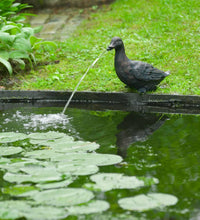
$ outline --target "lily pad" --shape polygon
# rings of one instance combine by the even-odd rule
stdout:
[[[9,163],[10,163],[11,160],[7,158],[1,157],[0,160],[0,169],[2,164],[2,166]]]
[[[62,219],[68,216],[68,212],[64,209],[59,207],[59,208],[54,207],[50,206],[46,206],[32,207],[29,203],[28,201],[10,200],[3,200],[5,201],[0,201],[0,219],[16,219],[25,217],[28,219],[35,219],[49,220]]]
[[[27,152],[23,155],[26,157],[28,157],[38,159],[46,159],[57,158],[63,156],[63,154],[59,153],[56,152],[50,149],[45,149],[43,150],[36,150],[29,152]]]
[[[21,161],[15,162],[10,161],[10,160],[6,162],[8,163],[1,163],[0,161],[0,169],[3,169],[8,171],[12,173],[16,173],[20,171],[21,168],[27,165],[39,164],[43,163],[39,161],[34,159],[28,158],[22,158]]]
[[[70,184],[76,179],[71,176],[67,176],[69,177],[65,177],[66,180],[58,182],[46,183],[41,183],[36,185],[36,187],[37,187],[41,189],[53,189],[66,187]]]
[[[23,217],[24,215],[23,211],[26,209],[29,209],[30,211],[30,206],[28,205],[26,201],[9,200],[3,200],[5,201],[0,201],[0,219],[15,219]]]
[[[11,147],[1,147],[0,150],[0,156],[7,156],[17,154],[23,151],[24,150],[20,147],[15,147],[9,146]]]
[[[161,208],[168,206],[175,205],[178,201],[177,197],[174,196],[169,194],[157,193],[150,193],[146,195],[142,194],[137,196],[124,198],[119,200],[118,202],[121,208],[128,210],[139,211],[144,211],[152,209]]]
[[[39,133],[35,132],[37,133],[32,133],[28,135],[28,138],[36,140],[52,140],[61,138],[66,136],[66,134],[52,131],[50,131],[48,132],[41,133],[37,132]]]
[[[91,176],[90,179],[96,183],[96,184],[91,185],[89,184],[84,185],[87,187],[90,187],[94,189],[103,190],[101,191],[106,191],[114,189],[132,189],[144,186],[144,181],[138,179],[137,177],[133,176],[124,176],[123,174],[115,173],[100,173]]]
[[[99,169],[96,165],[74,164],[73,163],[71,164],[67,163],[66,165],[66,163],[62,161],[63,162],[58,163],[57,168],[58,171],[64,174],[78,175],[82,176],[80,175],[88,175],[92,174],[97,173]]]
[[[51,158],[53,162],[54,161],[60,161],[62,160],[66,162],[67,163],[80,164],[82,164],[89,165],[87,164],[100,166],[111,165],[116,164],[121,162],[122,160],[121,156],[109,154],[90,153],[69,153],[67,154],[61,154],[56,157]]]
[[[121,156],[109,154],[89,153],[81,153],[83,152],[77,153],[59,153],[49,149],[50,150],[45,149],[43,150],[37,150],[30,152],[25,153],[24,156],[33,158],[38,159],[51,159],[51,161],[63,161],[67,164],[68,163],[69,164],[88,165],[88,164],[93,165],[102,166],[116,164],[121,162],[122,160]]]
[[[141,179],[134,176],[124,176],[123,174],[117,173],[100,173],[93,175],[89,178],[97,184],[85,184],[86,188],[92,188],[93,190],[97,190],[106,191],[114,189],[134,189],[139,187],[148,186],[153,184],[157,184],[158,182],[159,181],[155,178],[149,178],[143,177],[141,181]]]
[[[5,188],[3,188],[2,191],[3,193],[12,195],[17,196],[19,196],[20,195],[28,192],[37,190],[37,188],[33,186],[27,185],[14,185],[16,186],[12,186]]]
[[[9,182],[15,183],[32,182],[42,182],[55,181],[62,180],[62,178],[61,174],[53,171],[51,173],[51,170],[47,170],[47,172],[40,172],[31,174],[27,174],[11,173],[8,172],[3,176],[4,180],[8,181]]]
[[[32,207],[23,211],[24,212],[24,216],[28,219],[39,220],[37,219],[48,220],[55,220],[66,218],[68,216],[68,212],[63,208],[58,207],[60,208],[49,206],[41,206],[37,207]]]
[[[94,196],[92,192],[84,189],[78,188],[67,188],[63,189],[52,189],[39,192],[30,197],[33,199],[38,203],[47,205],[60,206],[70,206],[79,204],[87,202],[91,200]]]
[[[27,138],[27,135],[22,133],[10,132],[2,132],[4,133],[0,133],[0,143],[6,143],[15,142],[21,140],[23,140]]]
[[[57,144],[59,143],[55,142],[52,144],[47,144],[56,152],[66,153],[73,152],[71,153],[78,152],[82,152],[93,151],[99,148],[99,146],[98,144],[94,142],[89,142],[77,141],[75,142],[64,142]]]
[[[67,209],[71,215],[86,214],[97,213],[98,211],[98,213],[108,210],[110,206],[108,202],[99,200],[94,200],[85,205],[73,206],[72,206],[68,208]]]
[[[63,134],[63,136],[59,138],[60,137],[56,138],[50,137],[50,136],[45,139],[43,135],[43,139],[32,139],[31,138],[30,143],[35,144],[48,146],[52,147],[50,146],[55,146],[64,144],[68,143],[72,143],[74,142],[74,138],[65,134],[61,133],[57,133],[59,134]],[[32,136],[35,137],[34,132]],[[47,133],[42,133],[45,134]],[[39,134],[41,134],[40,132]]]

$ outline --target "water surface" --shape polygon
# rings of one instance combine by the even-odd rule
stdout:
[[[123,189],[122,186],[105,190],[92,190],[92,188],[86,186],[95,183],[89,178],[95,174],[85,175],[72,175],[73,181],[67,186],[62,188],[83,188],[93,192],[95,200],[106,201],[110,206],[103,211],[90,214],[80,214],[70,215],[65,219],[164,219],[197,220],[199,216],[200,204],[200,168],[199,164],[200,158],[200,117],[192,115],[172,115],[150,114],[143,114],[132,112],[108,111],[92,111],[73,109],[68,109],[65,115],[59,114],[62,109],[54,108],[27,108],[22,109],[5,111],[0,111],[0,118],[1,122],[0,127],[0,132],[15,132],[27,134],[35,132],[42,132],[54,131],[66,134],[74,139],[74,141],[93,142],[99,144],[99,148],[94,151],[100,154],[119,155],[123,160],[117,164],[102,166],[98,166],[98,170],[96,174],[107,173],[122,174],[129,177],[146,178],[158,180],[158,182],[150,183],[143,186]],[[173,196],[177,198],[177,203],[172,205],[154,208],[145,211],[141,211],[124,209],[119,205],[119,200],[128,197],[132,197],[143,194],[147,195],[150,193],[160,193]],[[8,188],[14,184],[7,181],[3,177],[6,171],[1,168],[0,177],[0,186],[2,190],[0,194],[0,200],[3,201],[10,199],[21,200],[21,198],[9,194]],[[20,146],[27,152],[31,152],[40,149],[46,149],[41,147],[35,147],[27,141],[20,141],[6,144],[6,146]],[[3,157],[10,159],[19,159],[24,153]],[[38,183],[25,183],[26,186],[34,186]],[[6,147],[3,142],[0,147]]]

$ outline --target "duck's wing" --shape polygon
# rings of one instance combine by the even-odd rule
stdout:
[[[155,81],[163,79],[166,75],[166,73],[165,72],[158,69],[154,67],[150,64],[144,62],[138,61],[134,61],[130,60],[130,66],[129,71],[133,73],[131,74],[134,74],[135,78],[139,79],[137,80],[150,81],[155,80]]]

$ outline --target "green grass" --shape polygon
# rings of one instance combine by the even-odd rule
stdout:
[[[177,0],[118,0],[110,6],[104,7],[91,14],[87,20],[85,20],[72,37],[63,42],[58,42],[58,48],[56,52],[50,49],[48,54],[42,54],[43,59],[56,60],[60,60],[59,64],[51,65],[40,67],[30,73],[19,76],[21,83],[13,87],[13,89],[32,89],[69,90],[73,90],[81,77],[88,67],[109,44],[112,37],[117,36],[122,38],[125,45],[127,56],[131,59],[144,61],[153,64],[154,66],[163,70],[170,70],[171,75],[162,82],[155,93],[182,94],[193,94],[200,95],[200,7],[199,0],[189,0],[185,1]],[[117,77],[114,68],[114,51],[106,53],[91,70],[80,85],[78,90],[107,91],[129,91]]]

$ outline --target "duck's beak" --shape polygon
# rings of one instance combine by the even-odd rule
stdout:
[[[114,45],[110,44],[107,48],[107,51],[109,51],[113,49],[114,49]]]

